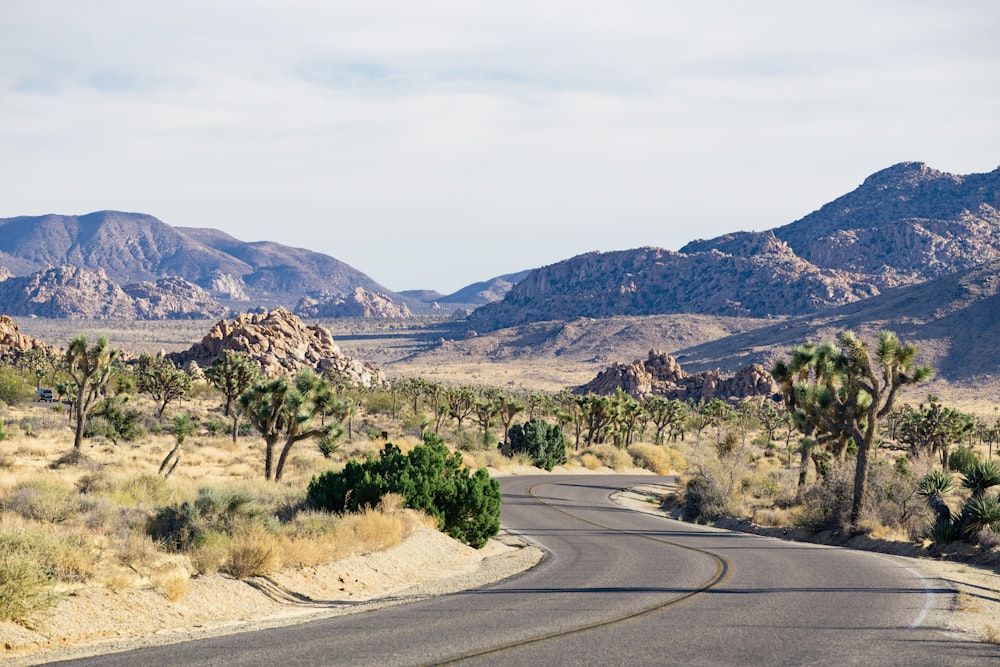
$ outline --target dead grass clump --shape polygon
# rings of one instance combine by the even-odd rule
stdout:
[[[220,570],[238,579],[269,574],[281,566],[281,545],[278,539],[260,527],[255,526],[244,532],[239,533],[233,537],[229,545],[226,558]]]
[[[338,526],[338,530],[335,536],[342,531],[350,531],[356,544],[365,552],[381,551],[395,546],[401,542],[404,530],[404,520],[400,514],[387,514],[375,509],[366,509],[362,512],[345,515]]]
[[[190,589],[189,577],[184,569],[175,564],[166,564],[153,571],[150,575],[150,583],[170,601],[177,601],[186,595]]]
[[[985,642],[995,645],[1000,645],[1000,626],[991,625],[987,625],[984,630],[984,636],[983,638]]]
[[[591,454],[599,459],[602,465],[619,472],[632,465],[633,461],[628,452],[609,444],[600,444],[589,447],[584,451],[584,455]]]
[[[116,557],[117,561],[135,571],[141,573],[147,572],[161,560],[162,555],[156,544],[149,536],[130,530],[119,539]]]
[[[766,527],[781,527],[794,525],[794,514],[790,510],[781,508],[772,507],[755,509],[751,518],[754,524]]]
[[[601,461],[596,455],[588,452],[583,452],[579,458],[580,462],[583,467],[589,470],[597,470],[604,466]]]
[[[82,511],[82,506],[78,495],[70,488],[56,480],[44,478],[34,478],[22,482],[16,485],[4,503],[5,506],[27,519],[51,523],[60,523],[72,519]]]
[[[162,504],[169,501],[173,493],[166,479],[158,475],[150,473],[144,473],[139,475],[126,478],[113,485],[113,490],[116,499],[123,504],[133,506],[137,505]]]
[[[628,447],[628,453],[631,457],[635,466],[651,471],[659,475],[665,475],[675,471],[673,464],[672,458],[665,449],[656,445],[645,443],[637,443]]]
[[[219,571],[225,563],[229,553],[230,546],[228,537],[218,532],[211,531],[202,535],[200,540],[189,550],[188,555],[192,570],[197,575],[206,575],[213,574]]]

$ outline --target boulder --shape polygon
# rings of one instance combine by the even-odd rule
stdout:
[[[308,367],[319,373],[336,373],[345,377],[350,381],[365,386],[377,386],[385,383],[386,379],[382,371],[369,364],[345,355],[334,341],[330,330],[318,325],[306,325],[297,317],[283,308],[272,310],[241,314],[230,322],[221,319],[202,340],[187,351],[167,355],[180,365],[186,365],[193,361],[204,369],[227,350],[242,352],[259,364],[266,376],[292,376],[303,368]]]
[[[708,401],[716,398],[733,402],[756,396],[773,397],[780,393],[780,389],[769,372],[758,364],[739,370],[733,377],[723,379],[718,371],[707,371],[696,374],[686,373],[674,358],[664,352],[651,350],[646,360],[636,360],[630,363],[617,363],[600,372],[594,380],[575,389],[577,394],[593,393],[601,395],[612,395],[619,389],[632,396],[639,399],[649,395],[657,395],[684,401]]]

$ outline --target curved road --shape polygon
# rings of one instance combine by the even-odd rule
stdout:
[[[586,476],[504,477],[503,525],[543,545],[550,554],[536,569],[493,586],[416,603],[292,626],[74,661],[79,665],[374,665],[385,667],[396,665],[640,665],[975,665],[1000,664],[1000,647],[980,643],[924,625],[929,612],[950,603],[951,594],[891,557],[745,535],[685,524],[619,507],[609,499],[611,492],[656,480],[653,476]]]

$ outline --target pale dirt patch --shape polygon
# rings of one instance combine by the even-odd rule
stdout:
[[[414,601],[433,596],[486,585],[532,568],[542,557],[542,550],[503,532],[482,550],[473,549],[431,528],[422,528],[388,551],[353,556],[340,561],[297,569],[286,569],[272,575],[239,580],[217,574],[189,579],[187,592],[174,602],[156,588],[111,590],[104,587],[83,588],[64,598],[52,615],[31,630],[12,623],[0,623],[0,661],[6,665],[28,665],[297,623]]]
[[[982,641],[997,643],[1000,639],[1000,574],[996,570],[954,561],[910,557],[901,554],[909,550],[909,545],[901,542],[899,552],[892,555],[919,572],[929,580],[929,586],[933,588],[948,588],[955,591],[950,607],[946,612],[930,614],[923,625],[937,626],[968,635]],[[623,506],[636,510],[669,517],[670,513],[660,508],[661,499],[676,491],[677,487],[659,484],[646,484],[612,495],[613,500]]]

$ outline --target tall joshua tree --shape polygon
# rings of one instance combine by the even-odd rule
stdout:
[[[328,383],[308,369],[302,369],[293,382],[284,377],[259,381],[239,397],[240,404],[250,420],[265,440],[265,479],[280,481],[288,455],[295,443],[305,439],[316,438],[331,442],[343,433],[342,423],[335,420],[323,424],[323,413],[347,413],[347,410],[336,410],[338,401]],[[282,448],[277,452],[278,443],[283,441]]]
[[[829,443],[836,452],[842,452],[851,440],[858,447],[850,521],[852,527],[856,526],[865,500],[869,454],[875,439],[878,421],[893,409],[898,391],[903,385],[925,382],[934,373],[930,366],[915,366],[916,347],[911,344],[903,345],[894,332],[880,331],[874,357],[866,344],[852,331],[841,333],[837,343],[827,342],[819,346],[808,344],[795,348],[790,362],[778,361],[772,372],[781,387],[784,403],[792,413],[798,430],[819,443]]]
[[[88,348],[85,336],[81,335],[71,341],[65,356],[66,368],[73,381],[75,423],[74,444],[75,451],[81,449],[85,424],[90,412],[95,406],[95,401],[106,389],[111,372],[113,361],[119,356],[120,350],[110,348],[107,337],[102,335],[94,345]]]

